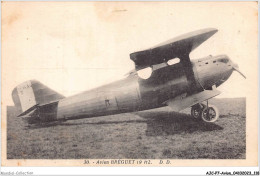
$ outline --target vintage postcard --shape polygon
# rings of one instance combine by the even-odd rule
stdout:
[[[2,119],[1,124],[2,166],[212,166],[258,166],[258,6],[257,2],[2,2],[2,95]]]

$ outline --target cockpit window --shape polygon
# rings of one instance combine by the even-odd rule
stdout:
[[[217,60],[219,62],[228,63],[229,61],[230,60],[226,58],[222,58]]]

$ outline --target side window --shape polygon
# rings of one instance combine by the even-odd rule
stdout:
[[[137,72],[138,76],[143,79],[147,79],[150,78],[150,77],[152,73],[152,68],[151,67],[147,67],[147,68],[142,69],[138,71]]]
[[[180,59],[178,58],[174,58],[169,60],[168,60],[167,64],[169,65],[173,65],[179,63],[180,61]]]

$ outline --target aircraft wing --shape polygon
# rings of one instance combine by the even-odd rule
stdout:
[[[137,52],[130,54],[130,58],[135,62],[135,67],[137,71],[146,67],[165,62],[176,57],[180,59],[180,63],[185,73],[188,83],[189,89],[188,94],[190,95],[197,91],[196,81],[193,70],[192,64],[189,56],[190,52],[196,48],[206,40],[216,33],[218,29],[211,28],[207,28],[182,35],[160,44],[150,49],[142,51]],[[203,89],[201,86],[201,90]]]
[[[179,96],[166,102],[167,105],[173,109],[173,111],[179,112],[180,111],[184,109],[192,106],[196,104],[204,101],[214,97],[220,94],[221,92],[215,89],[211,90],[205,90],[201,92],[185,97],[183,96]]]
[[[167,61],[176,57],[180,58],[181,62],[184,61],[185,63],[189,63],[190,62],[189,53],[192,51],[217,32],[219,30],[212,28],[209,28],[200,30],[188,33],[172,39],[158,45],[152,48],[146,50],[140,51],[133,53],[130,54],[130,57],[135,63],[136,70],[139,70],[148,66],[159,64],[163,62],[167,62]]]

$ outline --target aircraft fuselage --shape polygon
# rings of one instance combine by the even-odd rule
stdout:
[[[196,82],[192,85],[196,86],[191,89],[190,85],[185,75],[184,70],[181,64],[167,65],[166,62],[153,67],[153,71],[149,79],[141,79],[136,73],[131,74],[126,78],[92,90],[83,92],[79,94],[62,99],[55,106],[51,113],[42,112],[39,117],[48,119],[48,121],[53,120],[64,120],[82,118],[129,112],[138,111],[166,106],[166,101],[182,94],[196,93],[189,90],[193,90],[198,92],[204,89],[210,89],[214,85],[218,86],[228,79],[232,72],[231,59],[230,61],[226,55],[220,55],[215,57],[211,56],[205,58],[192,61],[192,66]]]

